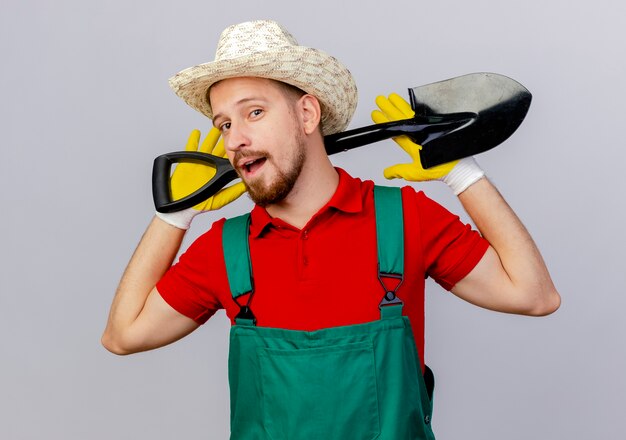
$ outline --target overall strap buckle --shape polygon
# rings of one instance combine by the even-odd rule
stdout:
[[[378,278],[381,285],[385,291],[385,293],[378,306],[381,313],[381,317],[382,319],[402,316],[403,302],[396,294],[397,291],[403,282],[403,275],[392,274],[388,273],[381,273],[379,269],[378,274]],[[383,276],[398,279],[400,280],[392,290],[387,288],[387,287],[382,279]]]
[[[252,326],[256,326],[256,318],[249,306],[249,305],[240,306],[240,310],[236,317],[235,316],[235,321],[236,325]]]

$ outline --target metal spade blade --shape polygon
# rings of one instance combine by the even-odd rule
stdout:
[[[452,114],[456,112],[473,112],[476,116],[469,123],[439,136],[433,137],[422,144],[420,156],[424,168],[428,168],[462,158],[478,154],[498,146],[514,133],[524,120],[530,106],[532,95],[525,87],[508,77],[491,73],[479,73],[462,76],[449,80],[434,83],[409,90],[411,106],[416,113],[416,117]]]

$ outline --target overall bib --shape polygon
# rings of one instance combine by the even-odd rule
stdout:
[[[386,289],[379,306],[381,319],[367,323],[329,328],[308,332],[257,326],[250,307],[251,294],[247,305],[243,305],[230,331],[229,376],[231,404],[231,440],[367,440],[434,439],[430,424],[432,412],[409,320],[402,313],[402,303],[395,293]],[[404,255],[402,204],[399,188],[377,187],[373,190],[375,197],[379,276],[402,278]],[[253,290],[248,239],[249,218],[248,214],[225,221],[223,234],[224,252],[229,283],[234,299]]]

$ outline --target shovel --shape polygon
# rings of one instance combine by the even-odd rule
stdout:
[[[478,154],[493,148],[505,141],[519,126],[525,118],[531,102],[531,94],[527,89],[513,79],[495,73],[475,73],[409,89],[410,104],[415,113],[413,118],[368,126],[326,136],[324,140],[326,150],[329,155],[405,134],[414,142],[422,146],[420,157],[423,167],[428,168],[462,158]],[[152,178],[153,198],[157,211],[164,213],[179,211],[194,206],[215,194],[238,176],[228,160],[205,153],[180,151],[159,156],[154,161]],[[172,200],[170,186],[171,167],[177,162],[196,162],[215,168],[216,172],[213,178],[196,191],[178,200]]]

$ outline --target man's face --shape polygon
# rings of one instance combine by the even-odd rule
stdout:
[[[221,130],[227,155],[233,166],[242,179],[252,200],[259,205],[264,206],[279,202],[287,196],[294,186],[303,167],[306,158],[303,125],[297,117],[296,98],[288,96],[275,82],[267,79],[246,77],[222,80],[210,89],[210,99],[214,115],[213,124]]]

